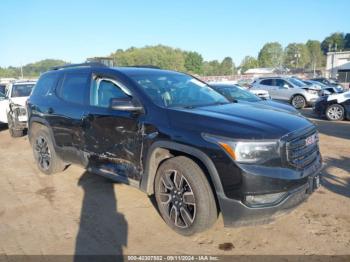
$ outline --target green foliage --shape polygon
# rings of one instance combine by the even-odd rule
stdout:
[[[315,69],[325,65],[325,57],[322,52],[321,48],[321,44],[319,41],[315,40],[308,40],[306,44],[309,54],[309,61],[308,68]]]
[[[184,65],[187,72],[197,74],[201,74],[203,70],[203,59],[201,55],[199,53],[195,52],[187,52],[185,58],[185,63]]]
[[[291,43],[285,48],[284,55],[284,66],[291,68],[305,68],[309,63],[310,65],[310,57],[308,48],[302,43]]]
[[[336,44],[337,46],[337,51],[343,50],[344,48],[345,41],[344,40],[344,34],[342,33],[336,32],[338,33],[334,33],[324,39],[321,44],[321,48],[324,54],[325,54],[330,51],[329,48],[330,44],[333,49]]]
[[[63,65],[68,63],[61,60],[47,59],[36,62],[28,64],[22,67],[24,77],[37,77],[42,73],[47,71],[51,68],[57,66]],[[0,68],[0,77],[21,77],[21,71],[20,67],[10,67],[6,68]]]
[[[283,59],[283,50],[281,44],[277,42],[269,42],[271,43],[266,43],[260,51],[258,57],[259,65],[263,67],[279,67],[282,65]]]
[[[142,48],[138,48],[132,47],[124,51],[120,49],[110,55],[114,59],[114,63],[118,66],[148,65],[157,66],[164,69],[170,69],[180,71],[185,71],[185,52],[181,50],[161,45],[155,46],[147,46]]]
[[[255,68],[259,67],[259,64],[257,59],[251,56],[245,56],[241,63],[240,68],[241,68],[241,72],[243,73],[247,71],[248,69]]]
[[[236,72],[234,63],[231,57],[225,57],[221,63],[220,66],[220,74],[223,75],[232,75]]]

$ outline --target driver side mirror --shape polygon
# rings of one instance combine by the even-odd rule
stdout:
[[[110,108],[114,110],[126,111],[133,112],[141,112],[143,109],[143,107],[139,106],[134,104],[131,97],[127,97],[125,98],[114,98],[110,99]]]
[[[282,86],[284,89],[288,89],[289,87],[289,85],[287,84],[285,84]]]

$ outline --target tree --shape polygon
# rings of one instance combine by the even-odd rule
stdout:
[[[231,75],[235,73],[235,66],[231,57],[225,57],[221,63],[220,66],[220,75]]]
[[[203,64],[203,59],[201,55],[199,53],[195,52],[187,52],[185,58],[185,63],[184,65],[186,70],[191,73],[200,74],[202,73],[203,69],[202,70]]]
[[[258,60],[255,58],[251,56],[245,56],[240,65],[241,69],[242,74],[243,73],[247,71],[249,69],[253,68],[257,68],[259,65]]]
[[[279,67],[282,65],[283,57],[283,50],[281,45],[277,42],[269,42],[271,43],[266,43],[260,51],[258,57],[259,65],[263,67]]]
[[[316,68],[323,66],[325,62],[325,57],[322,52],[321,48],[321,44],[319,41],[315,40],[308,40],[306,44],[307,49],[308,49],[310,61],[308,67],[314,70],[315,72]]]
[[[284,55],[284,65],[291,68],[293,67],[296,68],[304,68],[310,63],[310,59],[309,52],[307,48],[304,44],[300,43],[291,43],[285,48]]]
[[[344,38],[344,49],[346,50],[350,50],[350,33],[347,33]]]
[[[42,73],[47,71],[51,68],[56,66],[60,66],[68,63],[66,62],[61,60],[51,59],[46,59],[37,62],[28,64],[22,67],[23,71],[23,76],[26,77],[37,77]],[[5,68],[0,68],[0,77],[21,77],[21,68],[19,67],[10,67],[12,66]]]
[[[155,46],[149,46],[138,48],[133,47],[125,50],[118,50],[114,53],[111,54],[115,64],[119,66],[145,65],[150,65],[157,66],[164,69],[170,69],[180,71],[185,71],[185,52],[181,50],[166,46],[160,45]]]
[[[330,45],[333,49],[336,44],[337,46],[337,51],[342,50],[344,49],[344,45],[345,43],[344,38],[344,34],[342,33],[336,32],[338,33],[334,33],[324,39],[321,44],[321,48],[324,54],[328,54],[326,53],[330,51],[329,48]]]

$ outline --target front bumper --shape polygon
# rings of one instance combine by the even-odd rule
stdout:
[[[273,221],[277,217],[288,212],[306,200],[317,188],[319,184],[314,183],[316,177],[321,178],[322,164],[319,165],[314,167],[312,171],[307,173],[303,177],[292,182],[293,184],[298,185],[289,188],[283,198],[275,204],[269,204],[253,207],[249,206],[242,201],[226,197],[225,195],[218,195],[218,197],[224,221],[224,226],[229,227],[250,225],[263,224]],[[292,183],[291,180],[285,180],[286,185]]]
[[[307,104],[311,106],[314,105],[319,98],[320,96],[317,94],[306,93],[305,96]]]

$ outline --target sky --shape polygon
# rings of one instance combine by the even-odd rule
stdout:
[[[333,32],[350,32],[350,20],[349,16],[350,0],[193,0],[143,0],[44,0],[0,0],[0,67],[18,66],[48,58],[59,59],[74,63],[84,62],[87,57],[106,56],[119,49],[161,44],[186,50],[199,52],[205,60],[222,59],[227,56],[232,57],[237,66],[246,55],[257,56],[260,49],[266,42],[279,41],[284,47],[290,42],[305,42],[309,39],[322,40]]]

